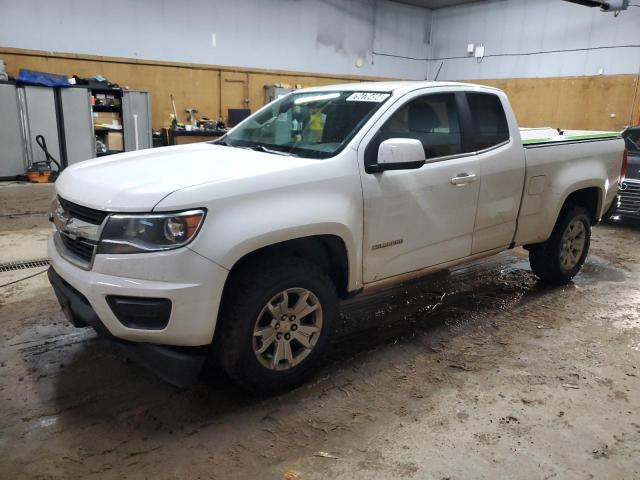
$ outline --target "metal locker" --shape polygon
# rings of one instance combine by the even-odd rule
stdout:
[[[124,133],[124,145],[125,151],[131,151],[150,148],[152,147],[151,113],[149,93],[138,91],[124,91],[122,99],[122,118]]]
[[[67,165],[71,165],[75,163],[96,157],[96,147],[91,106],[91,92],[87,88],[60,88],[60,101],[62,113],[62,118]]]
[[[43,135],[50,154],[59,161],[61,160],[55,94],[54,89],[49,87],[33,86],[23,86],[18,88],[18,93],[25,121],[25,129],[27,141],[27,155],[29,166],[33,163],[46,160],[46,156],[35,140],[38,135]]]
[[[0,178],[12,178],[18,175],[24,174],[27,168],[27,163],[25,149],[25,144],[20,117],[17,89],[15,85],[11,83],[0,83],[0,110],[1,114],[0,127]]]

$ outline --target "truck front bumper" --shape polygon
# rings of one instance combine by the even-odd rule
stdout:
[[[124,350],[125,354],[153,372],[167,382],[180,388],[187,388],[193,385],[197,381],[207,354],[206,347],[189,347],[175,348],[153,344],[129,342],[113,336],[104,325],[84,295],[83,295],[57,274],[53,267],[50,267],[47,273],[51,284],[63,311],[75,327],[92,327],[99,334],[114,341]]]
[[[127,349],[127,354],[140,363],[148,367],[168,382],[184,388],[196,380],[214,333],[221,298],[228,271],[211,261],[186,248],[164,252],[130,255],[96,255],[91,270],[85,270],[71,263],[62,256],[51,237],[48,243],[48,252],[51,263],[49,278],[61,306],[74,325],[79,327],[92,326],[99,334],[114,340]],[[164,318],[161,324],[145,325],[154,314],[147,315],[144,306],[162,301]],[[132,321],[123,320],[123,310],[133,305]],[[125,301],[124,305],[114,303],[114,299]]]
[[[161,344],[175,346],[196,346],[209,345],[212,341],[222,294],[228,271],[222,267],[186,248],[163,252],[128,255],[96,255],[91,271],[85,270],[71,263],[62,256],[51,238],[48,243],[48,253],[53,269],[66,282],[84,296],[106,329],[113,336],[127,341]],[[171,302],[169,318],[161,328],[146,328],[120,321],[109,302],[109,297],[123,297],[145,299],[165,299]]]

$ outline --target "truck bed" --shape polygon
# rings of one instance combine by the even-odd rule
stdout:
[[[525,150],[526,168],[525,184],[516,237],[516,244],[533,244],[545,241],[550,235],[561,208],[568,194],[575,190],[594,188],[598,190],[596,220],[605,212],[616,195],[624,147],[624,143],[619,132],[607,132],[568,130],[559,134],[557,130],[550,128],[540,129],[520,129]]]
[[[524,148],[531,147],[542,146],[552,144],[575,142],[594,141],[605,139],[610,139],[621,138],[621,132],[603,131],[571,130],[566,130],[559,132],[557,129],[549,127],[543,127],[539,128],[520,128],[520,132]]]

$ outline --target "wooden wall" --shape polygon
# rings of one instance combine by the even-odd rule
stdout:
[[[263,70],[206,65],[173,63],[13,49],[0,47],[0,57],[4,60],[11,75],[17,75],[19,69],[24,68],[68,75],[91,76],[99,74],[122,86],[152,92],[152,124],[155,129],[168,125],[171,108],[169,94],[174,93],[178,114],[186,121],[185,108],[192,107],[212,118],[225,117],[228,108],[243,108],[245,99],[248,94],[248,106],[253,112],[264,104],[264,85],[277,83],[298,84],[310,86],[376,79],[364,77],[340,76]],[[497,80],[478,80],[469,82],[496,86],[506,91],[512,101],[520,126],[549,126],[570,129],[619,130],[630,123],[640,123],[640,77],[635,75],[615,75],[611,76],[534,78]]]
[[[509,96],[520,125],[527,127],[547,126],[566,129],[607,130],[615,131],[622,130],[627,124],[640,124],[640,91],[639,87],[640,75],[613,75],[609,76],[536,78],[497,80],[478,80],[469,82],[494,86],[505,91]]]
[[[185,108],[197,108],[200,114],[216,119],[226,116],[227,108],[243,108],[248,94],[248,107],[254,112],[264,104],[264,84],[284,83],[291,85],[314,86],[377,79],[364,77],[319,75],[293,72],[269,71],[203,65],[145,61],[127,59],[13,49],[0,47],[0,58],[4,60],[9,74],[16,76],[21,68],[71,76],[90,77],[98,74],[123,87],[151,92],[152,122],[154,130],[170,125],[169,115],[172,111],[170,93],[174,95],[177,111],[182,121],[186,121]]]

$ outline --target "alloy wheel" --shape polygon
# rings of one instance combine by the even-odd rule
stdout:
[[[281,371],[290,369],[300,364],[313,350],[320,336],[322,328],[322,307],[317,297],[310,291],[304,288],[289,288],[273,296],[262,309],[254,325],[252,343],[254,353],[261,365],[271,370]]]
[[[575,219],[569,224],[562,235],[560,254],[560,262],[563,268],[568,271],[574,268],[579,263],[585,248],[586,236],[586,229],[584,223],[578,219]]]

